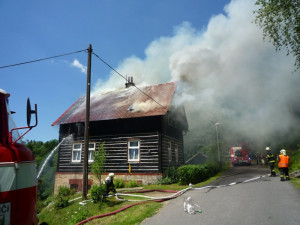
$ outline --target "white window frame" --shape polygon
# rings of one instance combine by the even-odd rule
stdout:
[[[176,162],[179,162],[178,147],[178,144],[175,144],[175,152]]]
[[[171,162],[172,160],[172,145],[171,141],[168,141],[168,161]]]
[[[94,154],[96,147],[96,143],[95,142],[91,142],[89,143],[88,154],[88,162],[94,162]],[[93,144],[93,147],[90,147],[91,144]]]
[[[131,139],[130,141],[129,139],[127,143],[128,147],[128,162],[139,162],[140,160],[140,140],[138,139]],[[137,149],[138,151],[138,155],[137,159],[136,157],[132,158],[130,156],[130,150],[134,150],[132,149]],[[139,144],[136,146],[131,146],[132,141],[133,142],[137,142]]]
[[[72,150],[72,157],[71,161],[74,162],[81,162],[81,157],[82,147],[82,143],[75,142],[77,143],[73,143]],[[74,152],[79,152],[79,157],[80,155],[79,161],[78,159],[74,159]],[[74,147],[76,146],[75,145],[80,145],[80,148],[76,148],[76,151]]]

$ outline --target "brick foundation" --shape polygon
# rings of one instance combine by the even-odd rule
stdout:
[[[66,186],[71,188],[75,188],[75,190],[77,186],[77,191],[82,191],[82,180],[83,176],[82,173],[69,173],[57,172],[55,176],[54,194],[57,194],[59,186]],[[162,174],[160,173],[153,173],[149,174],[139,173],[115,173],[115,179],[121,179],[125,181],[125,182],[128,181],[135,180],[140,184],[146,185],[148,184],[152,184],[157,183],[158,179],[162,178]],[[90,186],[94,183],[98,184],[98,182],[95,176],[89,173],[88,178],[88,185]],[[108,173],[104,173],[102,176],[102,180],[103,180],[107,177]]]

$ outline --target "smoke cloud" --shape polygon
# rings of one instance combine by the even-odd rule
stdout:
[[[120,73],[133,76],[137,86],[149,85],[174,81],[179,83],[176,100],[179,104],[184,103],[188,119],[190,132],[197,136],[201,130],[208,128],[215,129],[215,123],[219,122],[224,131],[237,135],[237,139],[247,139],[255,142],[257,146],[271,145],[292,141],[299,137],[299,121],[300,110],[298,97],[300,93],[300,76],[299,71],[294,72],[293,60],[283,52],[276,52],[271,44],[262,40],[262,32],[254,23],[254,0],[233,0],[224,9],[224,14],[217,15],[211,18],[205,30],[198,31],[188,22],[184,22],[174,28],[174,34],[169,37],[162,37],[150,43],[145,52],[145,58],[141,59],[134,56],[129,57],[120,64],[117,69]],[[124,80],[112,72],[109,79],[105,82],[99,80],[96,84],[93,91],[106,91],[124,88]]]

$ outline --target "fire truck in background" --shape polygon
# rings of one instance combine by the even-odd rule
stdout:
[[[0,88],[0,225],[34,225],[38,224],[36,213],[37,191],[36,163],[33,153],[21,143],[21,138],[34,127],[37,125],[37,107],[35,104],[35,110],[31,110],[30,102],[28,98],[27,103],[27,127],[12,127],[14,123],[11,116],[12,112],[8,109],[8,98],[10,95]],[[31,126],[31,114],[35,114],[35,125]],[[26,129],[23,135],[19,135],[18,129]]]
[[[252,165],[252,160],[250,156],[251,155],[249,150],[245,147],[231,147],[230,150],[230,158],[233,166],[242,165]]]

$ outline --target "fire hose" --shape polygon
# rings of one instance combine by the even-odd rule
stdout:
[[[194,188],[190,183],[189,187],[179,191],[169,190],[158,190],[154,189],[150,190],[135,191],[134,193],[144,193],[156,191],[174,193],[172,195],[164,197],[154,197],[143,195],[130,194],[130,192],[124,193],[116,193],[115,195],[116,199],[123,201],[136,201],[137,203],[132,204],[112,212],[91,217],[76,224],[77,225],[81,225],[86,223],[92,220],[105,217],[108,216],[113,215],[120,212],[132,207],[136,205],[138,205],[150,202],[162,202],[168,200],[173,199],[181,195],[187,191],[191,189],[199,190],[209,188],[218,188],[222,187],[235,185],[239,183],[245,183],[258,179],[265,177],[266,177],[266,175],[262,175],[257,177],[242,181],[243,182],[233,182],[229,184],[225,185],[211,186],[207,186],[196,188]],[[145,200],[126,200],[122,198],[118,197],[119,196],[126,196],[139,197],[148,198]]]
[[[127,206],[109,213],[98,215],[91,217],[76,224],[77,225],[81,225],[86,223],[92,220],[105,217],[108,216],[113,215],[120,212],[132,207],[136,205],[138,205],[150,202],[161,202],[175,198],[181,195],[188,190],[192,188],[193,187],[189,187],[179,191],[167,190],[159,190],[153,189],[155,190],[148,190],[136,191],[133,193],[143,193],[156,191],[163,192],[175,193],[171,195],[166,197],[153,197],[141,195],[137,195],[126,193],[116,193],[115,195],[118,200],[125,201],[138,201],[138,202]],[[146,200],[125,200],[117,196],[120,195],[136,197],[140,197],[149,198]]]

